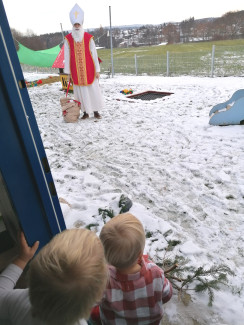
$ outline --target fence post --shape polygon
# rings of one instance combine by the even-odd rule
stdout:
[[[211,77],[213,77],[214,73],[214,66],[215,52],[215,45],[213,45],[212,48],[212,52],[211,67]]]
[[[167,51],[167,78],[169,75],[169,51]]]
[[[138,73],[137,61],[137,57],[135,53],[135,67],[136,77]]]

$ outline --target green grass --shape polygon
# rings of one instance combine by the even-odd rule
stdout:
[[[113,48],[113,54],[114,58],[125,58],[134,57],[134,55],[141,56],[162,55],[167,53],[167,51],[175,53],[184,52],[192,52],[207,51],[211,51],[214,44],[216,47],[223,46],[233,46],[237,47],[240,46],[244,46],[244,39],[239,39],[237,40],[230,40],[210,42],[204,42],[186,43],[166,45],[141,47],[119,48]],[[101,59],[111,59],[111,49],[99,49],[98,54]]]
[[[205,42],[187,43],[145,47],[117,48],[113,49],[114,72],[124,74],[136,75],[135,60],[135,54],[137,59],[137,75],[167,75],[167,51],[169,54],[169,75],[192,75],[211,76],[212,47],[215,45],[214,76],[221,76],[235,75],[244,76],[244,38],[237,40],[233,40],[210,42]],[[111,63],[111,49],[99,49],[98,54],[103,61],[101,68],[102,73],[110,69]]]

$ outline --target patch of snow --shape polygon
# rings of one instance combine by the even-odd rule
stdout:
[[[118,204],[121,193],[129,196],[133,202],[131,212],[141,220],[148,235],[145,251],[152,258],[162,260],[166,257],[187,257],[189,266],[200,267],[224,264],[232,269],[236,275],[229,277],[229,286],[221,286],[221,290],[215,293],[213,307],[208,307],[208,295],[191,292],[191,302],[186,306],[178,298],[176,290],[171,301],[165,305],[165,316],[173,325],[210,324],[243,325],[244,295],[244,202],[243,198],[244,188],[244,126],[239,125],[222,127],[209,125],[209,112],[213,106],[229,99],[236,90],[244,87],[244,79],[236,77],[219,78],[124,76],[116,76],[113,78],[101,79],[100,83],[107,106],[101,111],[102,119],[97,121],[92,117],[74,124],[67,124],[63,121],[59,100],[63,95],[60,82],[28,89],[59,197],[65,199],[69,204],[61,203],[63,214],[68,228],[92,225],[91,229],[99,234],[105,221],[98,212],[99,208],[112,209],[116,215],[120,210]],[[170,96],[151,101],[129,100],[119,91],[130,87],[135,93],[149,90],[173,92]],[[165,251],[170,241],[180,242],[169,252]],[[41,78],[37,74],[34,79]]]

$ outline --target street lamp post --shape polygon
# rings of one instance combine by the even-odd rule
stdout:
[[[113,51],[112,36],[112,32],[111,17],[111,6],[109,6],[109,10],[110,26],[110,37],[111,53],[111,64],[112,72],[111,70],[112,74],[112,77],[114,77],[114,72],[113,57]]]

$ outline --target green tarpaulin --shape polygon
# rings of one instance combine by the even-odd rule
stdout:
[[[20,63],[33,66],[44,67],[52,67],[53,64],[56,58],[60,51],[60,46],[58,45],[52,48],[44,50],[36,51],[34,51],[26,47],[19,43],[19,48],[18,52],[17,52]]]

